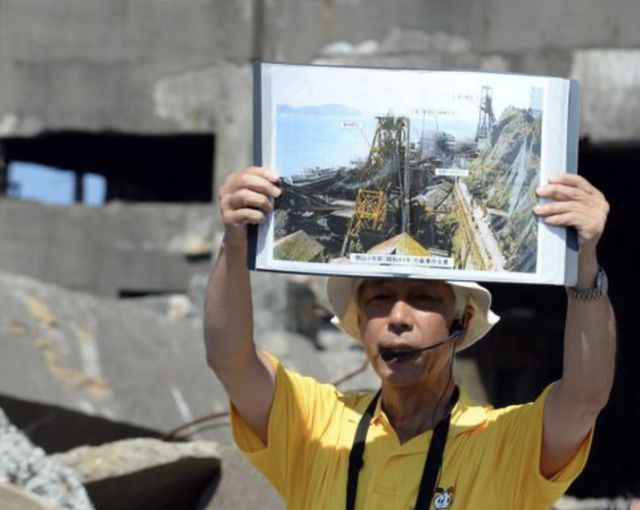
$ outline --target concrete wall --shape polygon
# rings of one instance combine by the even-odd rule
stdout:
[[[5,272],[23,274],[39,280],[103,296],[116,297],[119,292],[186,292],[190,277],[195,274],[208,271],[209,261],[192,262],[187,255],[210,251],[214,232],[214,210],[211,206],[129,205],[114,203],[102,208],[43,206],[38,204],[1,200],[0,205],[0,267]]]
[[[595,48],[640,48],[640,32],[635,28],[640,17],[640,1],[622,0],[607,3],[600,0],[486,0],[480,1],[400,0],[186,0],[175,1],[141,0],[130,2],[111,0],[87,2],[79,0],[0,0],[0,136],[27,135],[46,129],[113,130],[139,133],[216,132],[216,185],[231,171],[250,163],[250,73],[248,62],[254,55],[273,60],[307,62],[327,52],[322,49],[339,40],[355,45],[371,39],[390,64],[403,66],[415,48],[393,45],[393,33],[429,36],[441,32],[464,40],[469,53],[483,58],[496,57],[511,71],[569,76],[573,69],[573,51]],[[475,59],[451,61],[441,58],[443,67],[472,66]],[[614,73],[627,67],[628,62],[615,68]],[[616,137],[629,138],[628,130]],[[637,51],[631,61],[637,65]],[[602,105],[600,96],[592,101]]]
[[[58,2],[0,0],[0,136],[28,135],[45,130],[73,129],[90,131],[111,130],[136,133],[221,132],[220,150],[215,153],[220,167],[234,167],[246,164],[250,156],[249,137],[229,138],[229,128],[235,132],[245,132],[246,128],[237,128],[236,123],[250,116],[230,115],[229,110],[238,102],[233,91],[243,90],[238,81],[247,77],[246,64],[250,60],[253,43],[252,0],[182,0],[178,2],[150,0],[138,0],[134,2],[65,0]],[[198,99],[198,106],[177,117],[166,112],[172,104],[162,100],[165,84],[203,69],[211,71],[204,99],[189,89],[189,83],[179,82],[188,88],[186,94]],[[250,90],[247,82],[244,100]]]
[[[182,128],[207,130],[214,127],[197,118],[181,124],[163,117],[154,101],[154,89],[159,82],[204,69],[217,69],[221,62],[242,65],[253,56],[254,37],[260,37],[263,57],[270,59],[306,62],[317,56],[325,45],[337,40],[357,43],[367,39],[381,40],[394,28],[432,32],[442,31],[467,38],[475,52],[508,55],[515,68],[535,72],[538,58],[546,59],[581,48],[603,47],[628,48],[640,46],[640,33],[636,29],[640,3],[630,0],[607,3],[596,0],[567,1],[487,0],[482,2],[422,0],[274,0],[265,2],[263,19],[254,21],[254,0],[183,0],[179,2],[144,0],[134,2],[63,0],[51,3],[40,0],[0,0],[0,117],[12,112],[22,118],[32,118],[45,129],[72,128],[93,130],[110,129],[139,132],[172,132]],[[264,26],[256,32],[255,24]],[[219,69],[221,75],[229,70]]]
[[[441,31],[468,38],[474,50],[485,53],[500,53],[522,58],[539,53],[569,52],[577,48],[606,47],[636,47],[640,45],[640,34],[636,29],[636,21],[640,15],[640,5],[634,0],[620,0],[614,3],[607,3],[596,0],[537,0],[533,2],[525,0],[453,0],[446,2],[435,0],[398,0],[391,2],[380,0],[279,0],[267,13],[268,56],[279,59],[304,61],[316,54],[319,48],[335,40],[344,40],[354,43],[367,39],[379,40],[395,27],[432,32]]]
[[[18,116],[36,118],[45,129],[74,128],[88,130],[111,129],[138,132],[172,132],[180,127],[161,117],[155,110],[153,91],[155,84],[165,77],[212,65],[218,58],[242,63],[250,57],[252,25],[250,0],[194,0],[175,2],[140,0],[134,2],[65,0],[52,3],[39,0],[16,1],[2,0],[0,4],[0,111],[4,114],[14,111]]]

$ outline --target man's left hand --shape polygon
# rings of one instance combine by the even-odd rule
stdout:
[[[597,271],[596,248],[598,242],[603,233],[610,207],[603,194],[583,177],[572,174],[560,174],[549,178],[548,184],[540,187],[535,191],[538,197],[552,200],[547,203],[540,203],[534,207],[533,212],[542,218],[549,225],[557,226],[574,227],[577,231],[580,249],[578,285],[590,286]]]

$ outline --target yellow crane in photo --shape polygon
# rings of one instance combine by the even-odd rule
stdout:
[[[382,116],[377,118],[378,123],[367,160],[361,169],[361,175],[373,184],[372,188],[359,188],[357,194],[353,212],[345,236],[341,252],[342,256],[352,252],[364,252],[360,236],[361,230],[379,231],[383,228],[387,214],[389,203],[388,192],[392,185],[393,179],[397,179],[400,190],[400,196],[402,212],[402,232],[408,232],[408,204],[405,197],[409,197],[409,172],[408,168],[409,152],[409,119],[405,117]]]

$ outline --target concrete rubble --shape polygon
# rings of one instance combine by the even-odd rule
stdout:
[[[57,427],[66,422],[70,430],[83,430],[75,424],[83,414],[104,420],[92,426],[98,439],[103,432],[112,437],[122,434],[128,436],[138,428],[142,434],[161,433],[202,416],[227,410],[227,400],[224,391],[205,363],[202,341],[202,307],[206,273],[192,278],[189,293],[176,295],[164,301],[154,298],[118,301],[75,292],[20,276],[0,273],[0,342],[3,352],[0,362],[0,388],[13,398],[67,408],[66,415],[46,406],[21,421],[25,430],[32,430],[42,437],[43,420],[55,419]],[[202,464],[189,453],[190,445],[161,443],[156,439],[139,439],[90,447],[82,446],[82,436],[76,437],[78,449],[54,455],[55,461],[79,469],[81,477],[99,508],[112,508],[104,503],[114,486],[131,487],[153,487],[159,476],[148,477],[148,473],[184,473],[185,483],[173,493],[195,493],[193,484],[200,483],[203,495],[208,489],[214,496],[212,508],[246,508],[269,501],[267,508],[282,509],[282,502],[258,473],[253,470],[233,447],[227,418],[223,418],[184,430],[178,436],[217,441],[204,446],[209,464]],[[286,366],[325,381],[336,380],[362,366],[363,353],[354,342],[321,320],[289,316],[287,289],[310,285],[312,298],[323,286],[323,280],[284,276],[271,273],[252,274],[254,288],[255,326],[258,342],[281,359]],[[367,370],[345,383],[342,388],[373,388],[376,383],[375,376]],[[139,454],[144,451],[147,458],[159,462],[152,468],[141,467]],[[217,462],[221,465],[222,481],[214,487],[213,483]],[[310,338],[312,333],[325,350],[319,352]],[[305,329],[299,326],[311,320],[315,327]],[[314,313],[311,305],[299,313]],[[164,457],[157,453],[163,449],[168,450]],[[89,475],[91,468],[102,472]]]
[[[585,499],[581,500],[573,497],[563,497],[553,506],[551,510],[636,510],[640,509],[640,500],[631,500],[626,498],[606,499]]]
[[[93,510],[94,507],[88,497],[85,489],[80,478],[73,470],[54,460],[47,457],[43,450],[33,445],[26,435],[17,429],[11,424],[0,408],[0,484],[11,484],[24,488],[52,504],[56,508],[62,510]]]
[[[204,507],[211,495],[207,490],[208,486],[217,487],[220,481],[220,468],[221,448],[217,443],[200,441],[184,443],[167,443],[153,439],[131,439],[94,447],[80,447],[64,453],[53,455],[51,459],[74,470],[79,476],[96,508],[108,510],[122,508],[125,501],[127,510],[141,510],[152,508],[159,510],[172,510],[178,508],[196,508],[199,504]]]
[[[124,508],[128,510],[173,510],[179,508],[202,510],[209,509],[226,510],[259,507],[268,510],[282,510],[284,506],[281,499],[235,448],[209,441],[165,442],[154,439],[133,439],[113,442],[98,446],[82,446],[63,453],[48,455],[8,421],[4,413],[0,409],[0,509],[5,510],[118,510]]]
[[[73,410],[162,431],[209,412],[226,408],[226,398],[219,383],[206,366],[200,328],[188,321],[173,321],[166,317],[128,303],[99,298],[40,283],[22,276],[0,274],[0,295],[3,305],[0,315],[0,341],[4,354],[0,359],[0,386],[6,394],[23,399],[57,404]]]
[[[24,399],[54,403],[85,413],[127,422],[161,432],[200,416],[227,409],[227,402],[221,387],[204,363],[201,333],[203,295],[207,277],[205,273],[192,277],[188,293],[163,301],[153,298],[119,302],[74,292],[18,276],[0,273],[0,299],[5,303],[0,313],[0,342],[4,354],[0,360],[0,386],[6,392]],[[153,438],[117,441],[91,447],[81,446],[49,457],[41,450],[34,450],[38,465],[66,466],[64,473],[76,472],[73,487],[84,485],[98,508],[118,508],[123,499],[130,503],[128,508],[145,508],[141,502],[148,502],[162,494],[153,508],[173,508],[162,504],[181,499],[195,509],[253,508],[283,509],[282,500],[231,444],[227,418],[183,430],[178,436],[200,439],[193,443],[166,443]],[[334,381],[362,366],[364,356],[357,343],[326,324],[327,308],[323,278],[252,273],[254,291],[255,325],[258,342],[281,359],[286,366],[325,381]],[[468,388],[481,388],[477,368],[471,360],[460,359],[456,366],[457,378]],[[374,388],[378,381],[369,368],[341,385],[345,390]],[[563,498],[555,510],[589,510],[617,508]],[[306,289],[305,306],[289,307],[291,295],[298,301],[302,287]],[[486,394],[472,394],[473,400],[486,401]],[[36,493],[43,493],[35,476]],[[4,420],[6,430],[17,431]],[[24,372],[23,366],[38,367]]]

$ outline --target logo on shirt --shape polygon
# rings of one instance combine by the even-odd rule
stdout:
[[[453,502],[454,487],[449,487],[448,489],[444,489],[439,487],[435,491],[435,496],[433,500],[433,507],[437,510],[441,510],[450,508]]]

